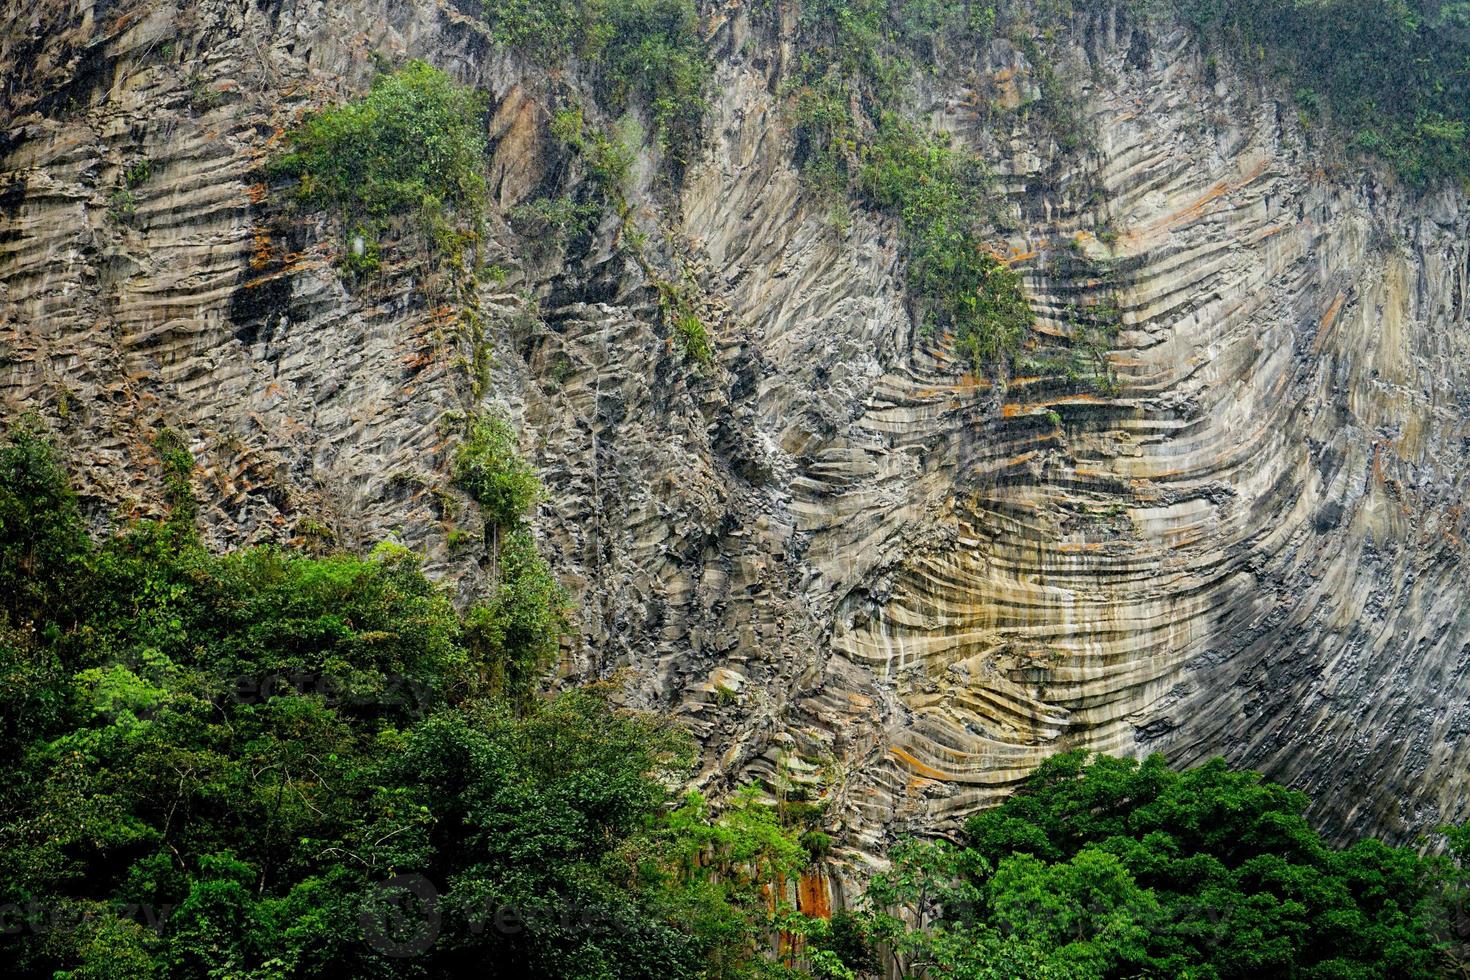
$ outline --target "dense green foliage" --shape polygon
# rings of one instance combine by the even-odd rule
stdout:
[[[500,592],[462,618],[403,548],[382,547],[372,556],[311,558],[269,547],[222,555],[207,551],[180,512],[93,544],[46,441],[23,427],[0,450],[0,747],[0,960],[15,977],[144,978],[715,976],[763,975],[768,912],[753,875],[793,874],[805,858],[791,830],[753,799],[718,817],[696,798],[680,803],[671,793],[691,760],[689,739],[649,716],[618,711],[596,690],[537,697],[533,681],[557,637],[562,594],[523,532],[502,543]],[[161,438],[167,479],[181,492],[182,440]]]
[[[543,495],[540,483],[532,467],[520,455],[514,431],[506,419],[496,414],[480,413],[467,418],[465,436],[457,448],[454,463],[454,475],[457,484],[479,503],[487,521],[498,528],[511,529],[519,525],[532,505]]]
[[[533,695],[542,675],[552,665],[566,621],[567,596],[526,530],[515,530],[498,543],[498,576],[488,601],[474,606],[464,616],[464,642],[487,690],[492,695],[504,697],[521,706]]]
[[[1171,771],[1157,755],[1141,763],[1074,752],[1049,759],[1007,803],[970,820],[963,845],[908,844],[894,852],[895,869],[874,881],[869,892],[871,933],[898,949],[909,970],[959,978],[1270,977],[1401,978],[1438,976],[1447,962],[1451,915],[1463,895],[1463,873],[1452,863],[1368,839],[1342,851],[1327,847],[1302,817],[1307,798],[1249,773],[1231,771],[1219,760],[1186,772]],[[889,913],[902,906],[918,911],[912,925]]]
[[[81,573],[76,559],[87,543],[84,527],[75,515],[75,503],[65,475],[53,457],[49,445],[31,428],[21,428],[13,445],[0,456],[0,598],[13,623],[34,622],[57,614],[51,603],[70,594],[72,584]]]
[[[413,62],[398,70],[378,77],[366,97],[312,114],[287,136],[289,151],[276,162],[277,171],[299,178],[298,197],[315,205],[340,205],[355,214],[382,218],[421,206],[431,200],[468,208],[483,203],[484,99],[474,91],[456,85],[442,72],[422,62]]]
[[[417,61],[377,78],[366,96],[310,115],[286,135],[287,151],[272,162],[272,173],[297,179],[296,198],[309,207],[339,207],[349,230],[343,265],[351,271],[364,274],[377,270],[380,259],[379,239],[392,219],[407,215],[418,219],[428,245],[437,253],[448,254],[469,240],[451,221],[456,213],[474,226],[485,200],[484,161],[486,146],[483,96],[471,89],[459,86],[440,70]]]
[[[1033,318],[1018,275],[987,248],[981,237],[988,208],[985,196],[987,177],[977,159],[954,151],[947,141],[886,118],[875,142],[863,150],[857,183],[870,200],[898,215],[909,246],[908,280],[928,325],[954,332],[957,349],[976,367],[1016,352],[1025,339]]]
[[[710,69],[700,36],[698,10],[692,0],[485,0],[484,16],[495,39],[546,63],[562,63],[575,57],[587,71],[591,88],[605,108],[616,114],[635,107],[644,110],[672,159],[683,164],[694,145],[706,105],[705,95]]]
[[[1443,177],[1470,180],[1470,4],[1457,0],[1327,0],[1307,3],[1290,0],[1178,0],[1181,10],[1200,30],[1207,43],[1229,52],[1248,65],[1261,65],[1287,83],[1306,115],[1344,134],[1351,148],[1389,160],[1411,184],[1422,185]]]

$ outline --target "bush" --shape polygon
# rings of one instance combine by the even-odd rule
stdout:
[[[173,429],[163,429],[154,440],[154,447],[158,451],[164,478],[164,497],[170,509],[170,524],[186,533],[193,533],[199,509],[192,482],[195,461],[182,435]]]
[[[131,221],[137,214],[137,199],[130,189],[120,188],[112,193],[108,199],[108,215],[116,222],[125,224]]]
[[[828,834],[817,830],[811,830],[802,833],[799,839],[799,843],[805,852],[809,861],[814,864],[818,863],[831,852],[832,840]]]
[[[955,152],[944,138],[930,135],[890,117],[881,124],[876,141],[862,150],[858,184],[869,200],[898,217],[908,245],[907,277],[926,323],[936,329],[953,331],[957,349],[978,370],[997,359],[1012,356],[1027,337],[1034,318],[1018,275],[988,250],[982,238],[983,223],[990,210],[986,196],[988,178],[977,159]]]
[[[75,495],[37,419],[24,419],[13,428],[5,445],[0,450],[0,625],[42,627],[48,622],[66,619],[64,611],[75,601],[73,583],[90,546]]]
[[[568,596],[537,549],[531,536],[525,531],[515,531],[501,542],[498,556],[499,580],[489,602],[475,606],[465,615],[466,642],[482,672],[482,681],[488,693],[509,698],[513,704],[522,705],[534,694],[540,678],[552,664],[567,625]]]
[[[484,203],[483,159],[486,147],[483,97],[471,90],[455,85],[443,72],[417,60],[392,73],[378,76],[366,97],[310,115],[285,137],[289,152],[275,161],[273,171],[298,179],[297,198],[312,206],[340,206],[350,218],[383,219],[437,202],[470,212]]]
[[[573,107],[560,111],[554,117],[550,127],[552,134],[576,152],[587,168],[588,175],[608,201],[621,200],[624,185],[630,173],[635,157],[635,149],[622,142],[586,125],[582,109]]]
[[[603,210],[598,204],[580,203],[567,196],[539,198],[513,208],[508,217],[514,228],[541,243],[556,240],[577,241],[594,230]]]
[[[706,326],[700,317],[692,312],[683,312],[672,319],[672,327],[680,339],[686,356],[697,363],[707,364],[712,361],[713,354]]]
[[[454,465],[454,477],[459,486],[481,505],[488,523],[498,528],[511,529],[517,527],[528,510],[541,497],[542,489],[534,470],[520,455],[514,431],[509,422],[499,415],[479,414],[468,419],[466,436],[457,450]]]
[[[1326,845],[1303,819],[1307,797],[1216,761],[1185,772],[1170,770],[1159,755],[1141,762],[1072,752],[1052,757],[1007,802],[968,821],[962,848],[940,844],[907,844],[894,849],[895,869],[876,878],[868,890],[867,934],[928,962],[946,977],[1191,976],[1229,978],[1305,976],[1436,977],[1452,924],[1449,897],[1463,875],[1445,861],[1369,840],[1340,851]],[[931,918],[929,927],[916,931],[892,913],[905,906]]]

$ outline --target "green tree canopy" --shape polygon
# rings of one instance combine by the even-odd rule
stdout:
[[[7,736],[0,750],[0,958],[18,978],[218,978],[268,980],[296,977],[739,977],[764,975],[771,914],[760,886],[804,863],[798,832],[749,795],[727,813],[676,796],[694,758],[690,739],[661,718],[620,709],[597,687],[547,696],[538,683],[563,630],[566,597],[524,529],[505,536],[495,590],[463,616],[401,546],[318,558],[270,546],[217,555],[194,533],[188,457],[176,435],[161,439],[174,514],[93,542],[51,447],[37,426],[20,426],[0,448],[0,715]],[[503,465],[524,468],[507,435]]]
[[[1143,976],[1218,978],[1297,977],[1436,977],[1446,965],[1459,872],[1445,860],[1367,840],[1341,850],[1326,845],[1304,818],[1307,797],[1216,760],[1184,772],[1171,770],[1160,755],[1137,761],[1071,752],[1048,759],[1009,801],[968,821],[961,848],[943,844],[911,845],[895,850],[896,869],[877,878],[869,892],[871,933],[897,950],[909,965],[958,978],[1013,977],[1117,978]],[[893,914],[902,907],[918,913],[917,925]]]

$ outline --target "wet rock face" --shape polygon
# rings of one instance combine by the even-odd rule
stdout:
[[[677,713],[703,739],[711,788],[778,775],[825,785],[853,848],[870,853],[896,832],[951,828],[1059,748],[1163,753],[1182,765],[1218,752],[1309,791],[1328,834],[1375,832],[1398,838],[1466,812],[1470,677],[1463,501],[1470,472],[1470,207],[1461,193],[1413,194],[1356,166],[1324,167],[1287,105],[1242,78],[1213,77],[1180,29],[1101,15],[1080,25],[1063,57],[1096,136],[1082,153],[1064,153],[1043,124],[1006,108],[1035,97],[1027,63],[1002,41],[970,57],[954,83],[922,82],[929,113],[995,169],[1009,227],[995,242],[1024,274],[1043,335],[1067,335],[1072,306],[1116,301],[1123,324],[1108,358],[1119,383],[1109,390],[1024,374],[1001,386],[965,373],[945,341],[915,330],[905,303],[897,229],[861,211],[841,230],[793,170],[791,136],[775,95],[789,48],[739,6],[712,15],[717,66],[703,156],[673,190],[649,153],[639,163],[638,219],[699,275],[717,355],[710,368],[689,364],[658,320],[654,289],[607,229],[570,249],[525,241],[494,215],[489,252],[509,273],[479,289],[496,356],[484,401],[508,405],[550,490],[535,527],[580,600],[581,624],[563,665],[568,676],[619,678],[631,703]],[[479,588],[482,553],[449,549],[450,530],[474,525],[469,503],[449,487],[444,413],[474,407],[453,293],[406,234],[373,282],[345,282],[331,265],[343,238],[329,216],[289,215],[261,167],[295,114],[363,90],[379,57],[423,57],[493,95],[491,189],[502,212],[567,178],[566,161],[545,130],[553,79],[498,52],[455,5],[374,1],[37,2],[0,16],[0,393],[7,417],[33,409],[49,419],[76,464],[97,520],[157,508],[156,430],[173,425],[192,440],[210,535],[220,545],[275,539],[360,546],[397,534],[466,600]],[[125,173],[143,159],[151,174],[132,188]]]

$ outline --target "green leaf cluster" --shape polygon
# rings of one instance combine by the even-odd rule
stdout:
[[[660,314],[665,324],[678,339],[685,356],[694,363],[707,366],[712,363],[714,353],[707,326],[700,314],[700,305],[703,295],[697,281],[686,272],[677,279],[671,280],[655,278]]]
[[[365,97],[308,115],[299,126],[286,134],[287,152],[272,164],[276,172],[298,178],[297,197],[314,206],[336,205],[359,217],[382,219],[435,202],[469,210],[482,204],[484,196],[483,157],[486,145],[483,96],[456,84],[444,72],[417,60],[396,71],[378,76]]]
[[[1013,354],[1027,337],[1034,318],[1020,279],[983,241],[983,223],[990,210],[987,199],[988,175],[977,158],[955,151],[946,139],[925,133],[897,118],[884,117],[875,141],[861,149],[857,183],[869,200],[899,217],[909,248],[908,281],[928,325],[954,333],[957,350],[977,367]]]
[[[969,24],[973,11],[963,3],[902,4],[895,8],[875,0],[803,0],[801,24],[804,47],[787,94],[797,139],[797,158],[808,181],[831,200],[840,218],[842,201],[852,198],[898,219],[905,244],[908,286],[923,325],[951,334],[957,350],[976,371],[1013,357],[1027,338],[1034,320],[1020,277],[986,245],[985,234],[994,217],[989,176],[977,157],[955,150],[948,139],[926,130],[896,111],[909,69],[900,52],[926,30],[959,31]]]
[[[309,208],[339,208],[348,231],[341,265],[352,274],[369,275],[381,268],[381,239],[393,221],[413,216],[430,251],[436,255],[452,255],[473,241],[474,235],[460,228],[466,222],[477,227],[485,201],[486,103],[482,94],[454,83],[445,73],[419,60],[377,77],[365,97],[311,114],[285,136],[286,151],[270,162],[272,174],[296,180],[295,198]]]
[[[568,597],[527,531],[515,530],[501,541],[497,556],[500,577],[489,600],[475,605],[464,615],[464,642],[480,674],[479,680],[484,692],[524,706],[535,693],[541,677],[551,667],[568,624]]]
[[[544,493],[532,466],[520,455],[515,431],[504,417],[491,413],[477,413],[467,419],[466,432],[456,451],[454,461],[454,478],[459,487],[479,503],[488,523],[498,528],[511,529],[518,527],[529,509]]]

